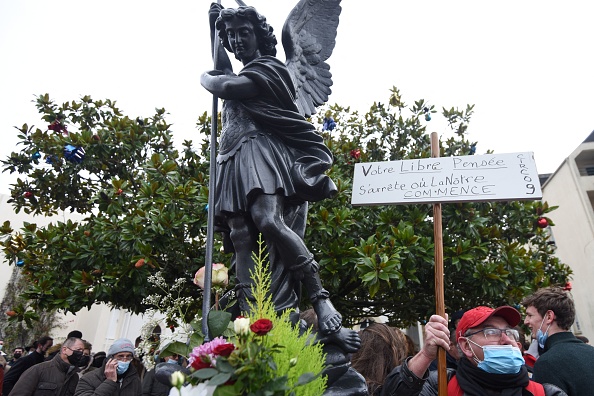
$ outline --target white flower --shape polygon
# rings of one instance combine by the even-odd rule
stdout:
[[[228,284],[228,268],[224,264],[218,263],[212,263],[212,286],[226,287]],[[205,267],[201,267],[196,273],[194,277],[194,283],[201,288],[204,289],[204,285]]]
[[[184,385],[185,379],[185,375],[180,371],[176,371],[171,374],[171,376],[170,381],[171,385],[177,388],[179,388]]]
[[[250,326],[250,322],[249,318],[236,318],[234,322],[234,330],[237,335],[244,335],[249,334]]]
[[[169,396],[212,396],[217,386],[209,386],[207,381],[194,386],[195,385],[187,385],[182,387],[178,390],[177,388],[173,387],[170,391]]]

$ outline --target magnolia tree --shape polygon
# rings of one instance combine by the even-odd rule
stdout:
[[[58,105],[45,94],[35,101],[44,122],[38,128],[25,124],[18,129],[20,149],[3,161],[4,171],[20,173],[21,177],[11,188],[11,202],[15,210],[46,216],[62,210],[82,213],[84,220],[58,222],[42,227],[32,223],[16,230],[8,221],[1,227],[5,254],[22,262],[20,270],[29,282],[26,297],[38,302],[39,308],[75,311],[99,302],[141,313],[148,307],[145,296],[168,296],[168,288],[156,287],[146,279],[158,272],[166,284],[176,285],[176,295],[184,295],[181,320],[190,322],[200,311],[201,290],[191,282],[198,268],[204,265],[208,187],[208,138],[211,120],[204,113],[197,122],[202,142],[195,148],[187,141],[177,151],[163,109],[151,117],[130,118],[122,114],[113,101],[96,101],[88,97]],[[431,205],[352,207],[350,201],[354,163],[430,157],[430,143],[426,128],[431,118],[438,119],[437,110],[422,100],[406,105],[397,89],[393,88],[387,103],[375,103],[364,116],[341,106],[326,107],[314,121],[336,160],[329,173],[339,188],[337,197],[310,205],[306,242],[321,264],[321,280],[348,326],[368,316],[386,315],[393,325],[407,325],[423,319],[434,311],[433,229]],[[547,227],[554,225],[545,215],[553,208],[542,202],[452,203],[443,205],[443,232],[445,275],[445,301],[448,312],[479,304],[516,304],[535,288],[551,284],[565,285],[572,271],[553,256],[554,249]],[[472,155],[477,144],[466,139],[473,106],[462,109],[441,109],[451,131],[442,135],[441,156]],[[221,251],[222,241],[216,236],[213,261],[229,264],[232,258]]]
[[[422,204],[395,206],[351,207],[353,163],[425,158],[431,155],[430,140],[427,128],[436,109],[421,99],[410,106],[406,105],[397,89],[393,88],[387,104],[375,103],[364,116],[339,106],[329,107],[324,115],[326,119],[332,118],[337,127],[324,133],[327,143],[335,155],[335,162],[329,173],[341,190],[336,199],[311,204],[306,238],[321,263],[321,276],[336,306],[351,324],[365,317],[385,315],[393,325],[406,326],[429,317],[435,310],[433,221],[432,205]],[[545,214],[555,209],[544,202],[514,202],[459,203],[442,204],[443,242],[446,311],[451,312],[479,305],[515,305],[518,309],[522,297],[532,292],[535,288],[552,284],[565,285],[571,274],[570,268],[553,256],[555,247],[547,227],[554,225]],[[454,108],[440,110],[450,129],[443,134],[440,144],[440,156],[461,156],[474,154],[478,143],[467,140],[467,130],[473,111],[473,105],[461,110]]]

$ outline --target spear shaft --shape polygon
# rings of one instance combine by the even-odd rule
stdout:
[[[202,312],[202,321],[201,325],[205,343],[210,341],[210,332],[208,326],[208,315],[210,311],[211,303],[212,281],[212,264],[214,237],[215,190],[216,180],[216,158],[217,152],[216,148],[218,125],[218,97],[213,93],[211,117],[210,151],[209,182],[208,208],[207,215],[207,236],[206,241],[205,264],[204,287]],[[212,38],[213,58],[214,68],[217,69],[218,57],[218,51],[219,41],[216,31]],[[221,0],[217,0],[217,4],[221,4]]]

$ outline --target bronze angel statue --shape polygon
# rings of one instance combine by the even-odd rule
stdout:
[[[334,197],[338,189],[325,172],[332,166],[333,156],[312,124],[306,120],[318,106],[327,101],[332,81],[327,60],[333,51],[340,12],[340,0],[300,0],[289,15],[282,30],[282,40],[286,55],[285,63],[275,57],[277,40],[270,25],[254,7],[224,8],[213,2],[209,15],[212,39],[218,37],[222,45],[213,45],[214,69],[201,75],[201,86],[224,101],[222,112],[222,130],[219,142],[215,195],[215,222],[217,229],[225,232],[233,250],[238,284],[236,290],[240,309],[247,312],[250,297],[250,271],[253,267],[252,251],[257,251],[258,235],[262,235],[268,249],[272,284],[271,294],[277,310],[298,308],[302,285],[317,315],[319,331],[326,335],[340,332],[342,318],[330,301],[329,294],[321,285],[317,262],[303,241],[308,202]],[[238,74],[234,74],[226,50],[233,53],[244,66]]]

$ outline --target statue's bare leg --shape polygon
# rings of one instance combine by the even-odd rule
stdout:
[[[324,334],[334,333],[340,330],[342,321],[341,315],[334,307],[329,299],[329,293],[322,287],[318,272],[319,266],[305,245],[302,238],[286,225],[283,218],[284,197],[277,195],[270,195],[260,194],[254,201],[250,209],[253,220],[257,228],[263,235],[266,241],[272,241],[280,248],[283,253],[285,267],[293,272],[294,276],[302,281],[318,317],[319,331]]]
[[[309,256],[299,256],[296,268],[296,272],[302,280],[304,286],[308,294],[318,318],[318,331],[325,335],[338,332],[342,326],[342,317],[339,312],[335,309],[329,298],[329,294],[322,286],[318,271],[320,266],[317,264],[310,253]]]
[[[251,287],[252,281],[250,271],[253,271],[255,265],[253,261],[252,253],[257,250],[257,240],[258,232],[250,218],[247,216],[234,216],[227,219],[230,230],[230,237],[235,251],[236,275],[238,283],[236,287],[236,292],[238,297],[239,307],[241,312],[249,312],[248,300],[253,300],[251,292]]]

